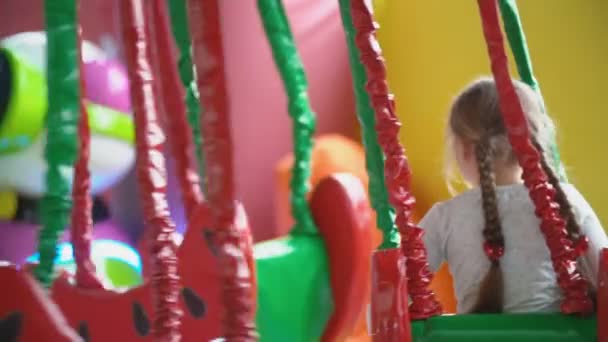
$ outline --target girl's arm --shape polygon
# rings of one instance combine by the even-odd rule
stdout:
[[[447,221],[445,215],[444,203],[437,203],[431,208],[419,223],[419,225],[424,231],[424,242],[427,250],[427,254],[429,265],[432,271],[436,272],[445,259],[445,233],[447,230]]]

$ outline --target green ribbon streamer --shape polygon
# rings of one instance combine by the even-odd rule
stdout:
[[[350,4],[350,0],[340,0],[340,10],[347,41],[351,70],[353,77],[353,83],[356,100],[357,116],[361,126],[363,143],[365,148],[367,171],[369,175],[369,191],[371,203],[377,214],[377,226],[383,233],[383,243],[377,248],[384,249],[399,247],[400,237],[394,222],[395,212],[388,200],[388,195],[384,177],[384,156],[378,141],[377,133],[375,129],[375,113],[365,88],[367,81],[364,67],[359,58],[359,52],[355,43],[356,32],[353,23]]]
[[[296,223],[291,232],[293,234],[318,234],[312,217],[306,196],[310,187],[309,182],[311,171],[311,156],[313,144],[312,136],[316,125],[316,118],[311,108],[307,92],[307,82],[303,65],[297,51],[285,12],[281,0],[258,0],[258,8],[268,40],[271,46],[275,63],[281,75],[288,96],[288,110],[293,122],[294,154],[294,163],[291,180],[291,210]]]
[[[515,0],[499,0],[499,5],[505,32],[515,59],[519,75],[522,81],[538,93],[541,109],[546,113],[543,99],[539,85],[533,73],[531,60],[517,5]],[[561,180],[567,183],[567,177],[565,169],[561,161],[559,149],[556,140],[556,133],[552,131],[552,135],[551,151],[553,155],[554,166],[558,173]]]
[[[204,194],[205,193],[204,182],[206,169],[204,156],[202,148],[203,138],[201,132],[201,123],[200,119],[201,111],[201,106],[196,82],[194,78],[194,68],[191,53],[191,38],[189,32],[188,18],[187,11],[186,0],[167,0],[169,7],[173,35],[180,52],[178,66],[180,77],[186,91],[187,118],[191,128],[194,142],[199,174],[201,180],[200,185]]]
[[[74,163],[77,157],[78,147],[79,93],[79,63],[77,37],[77,0],[46,0],[44,3],[47,38],[48,111],[46,119],[47,139],[45,150],[45,157],[48,169],[46,175],[46,192],[41,201],[41,218],[42,226],[39,233],[38,250],[40,258],[39,264],[34,271],[35,276],[45,287],[49,287],[53,279],[53,266],[57,251],[57,242],[68,223],[72,202],[70,191]]]

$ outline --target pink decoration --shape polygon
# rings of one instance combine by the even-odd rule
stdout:
[[[88,100],[96,104],[108,107],[115,110],[126,113],[131,113],[131,103],[129,91],[129,82],[127,76],[125,67],[120,63],[114,60],[106,60],[102,61],[94,61],[84,65],[84,73],[87,92]]]

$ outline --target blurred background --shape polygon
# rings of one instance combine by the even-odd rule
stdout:
[[[467,82],[490,71],[475,1],[406,0],[384,0],[375,2],[381,27],[379,34],[389,70],[389,81],[396,98],[399,115],[403,123],[401,138],[407,149],[414,173],[414,190],[419,202],[418,215],[423,214],[433,203],[449,196],[442,176],[444,119],[451,99]],[[604,223],[608,222],[607,188],[602,175],[607,164],[604,139],[608,125],[608,103],[606,99],[608,76],[608,2],[601,0],[539,0],[520,2],[520,11],[527,36],[533,63],[549,111],[558,124],[562,157],[568,168],[570,179],[589,200]],[[279,76],[274,67],[254,1],[222,1],[221,5],[224,40],[234,142],[238,194],[245,204],[256,240],[266,240],[286,233],[289,228],[288,212],[280,194],[277,166],[291,151],[291,123],[286,110],[286,99]],[[318,116],[318,135],[335,133],[359,142],[345,41],[336,0],[284,0],[296,41],[308,75],[312,105]],[[83,0],[84,12],[83,25],[84,37],[98,46],[111,58],[124,61],[116,3],[120,0]],[[135,240],[142,227],[142,222],[133,170],[107,190],[103,197],[115,226],[126,234],[125,240]],[[44,30],[42,0],[2,0],[0,4],[0,39],[21,32]],[[33,232],[17,237],[5,229],[0,236],[0,258],[14,261],[32,253],[34,248]],[[170,167],[170,200],[178,229],[183,231],[184,220],[176,182]],[[8,254],[8,240],[32,240],[21,248],[20,257]]]

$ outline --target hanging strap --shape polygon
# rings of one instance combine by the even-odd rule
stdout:
[[[271,47],[274,60],[282,78],[288,99],[288,110],[293,122],[294,161],[291,179],[291,210],[296,223],[290,234],[318,234],[317,228],[314,223],[307,199],[307,194],[310,188],[309,180],[311,172],[311,156],[313,145],[312,137],[316,124],[316,117],[311,108],[308,95],[306,74],[295,45],[292,33],[281,0],[258,0],[258,8],[266,34]]]
[[[510,77],[502,34],[500,27],[496,0],[477,0],[482,20],[484,36],[486,41],[492,69],[500,100],[500,105],[510,141],[523,169],[523,178],[536,208],[536,213],[541,220],[541,230],[545,236],[547,245],[550,251],[558,283],[562,290],[564,296],[561,306],[562,313],[589,313],[593,311],[593,305],[588,296],[588,289],[586,281],[577,268],[576,260],[577,256],[572,243],[566,234],[565,223],[559,212],[559,206],[555,201],[555,191],[550,185],[540,163],[541,157],[539,153],[531,143],[525,116]]]
[[[410,306],[410,318],[415,319],[422,319],[440,314],[442,309],[429,287],[432,277],[428,263],[426,250],[422,239],[423,231],[413,223],[412,216],[415,200],[410,190],[410,182],[411,174],[405,150],[399,141],[398,134],[401,124],[395,111],[394,95],[390,93],[386,75],[386,70],[379,43],[376,37],[376,28],[378,24],[374,21],[371,1],[365,0],[351,0],[350,5],[352,22],[356,32],[354,40],[359,52],[360,60],[365,70],[367,78],[366,90],[375,114],[378,142],[384,153],[385,159],[384,163],[385,183],[388,189],[389,201],[397,213],[395,221],[401,236],[401,246],[406,257],[406,271],[409,279],[408,288],[412,302]]]
[[[79,24],[78,31],[78,45],[77,50],[81,77],[79,81],[80,89],[80,97],[79,101],[80,117],[78,124],[78,134],[80,142],[80,146],[74,172],[74,183],[72,187],[72,194],[73,204],[71,220],[71,239],[76,267],[76,285],[83,288],[104,288],[95,273],[95,266],[91,258],[91,249],[93,226],[92,214],[91,187],[90,173],[88,168],[90,157],[90,130],[87,110],[85,105],[86,91],[85,77],[83,75],[85,69],[82,57],[82,29]],[[81,2],[77,6],[78,17],[82,18]]]
[[[157,115],[160,95],[155,91],[150,43],[150,28],[146,11],[148,2],[141,0],[124,0],[120,2],[124,47],[130,80],[130,88],[135,122],[137,159],[136,167],[140,198],[148,236],[153,267],[151,277],[154,308],[153,333],[157,341],[176,341],[180,339],[180,319],[182,314],[178,304],[180,278],[177,269],[176,245],[173,243],[174,225],[170,217],[166,194],[167,181],[163,148],[165,137]]]
[[[254,274],[234,271],[249,269],[247,260],[252,258],[250,249],[239,249],[241,238],[240,233],[234,226],[236,206],[234,191],[233,151],[230,124],[229,99],[227,92],[224,64],[225,63],[220,22],[221,16],[219,6],[220,0],[188,0],[188,10],[190,30],[193,41],[193,56],[196,68],[196,76],[203,113],[202,118],[203,148],[208,166],[206,181],[207,196],[210,212],[210,227],[215,231],[219,255],[218,259],[222,292],[221,294],[225,312],[223,319],[224,338],[229,341],[257,341],[257,334],[255,330],[255,299],[251,296]]]
[[[192,170],[190,157],[193,153],[193,136],[187,120],[186,107],[184,100],[184,90],[176,66],[176,57],[174,53],[166,5],[164,1],[154,0],[151,7],[152,17],[151,23],[154,51],[158,51],[154,64],[158,66],[158,76],[157,83],[158,89],[162,92],[164,101],[160,101],[161,113],[168,131],[172,157],[174,158],[186,216],[189,220],[195,209],[202,201],[202,197],[198,174]]]
[[[538,93],[541,108],[545,113],[545,105],[539,85],[533,73],[532,65],[522,24],[516,2],[516,0],[499,0],[500,10],[506,35],[516,62],[519,75],[523,82],[525,83]],[[559,150],[556,139],[556,133],[552,131],[552,140],[550,148],[553,155],[553,160],[555,169],[558,173],[562,181],[567,182],[567,177],[565,169],[561,161]]]
[[[76,0],[44,0],[47,41],[48,110],[46,120],[47,135],[44,156],[47,164],[46,181],[46,191],[41,201],[41,229],[39,233],[38,248],[40,262],[34,271],[35,276],[46,288],[52,283],[54,262],[58,240],[67,225],[72,203],[70,192],[71,177],[70,173],[76,160],[78,147],[77,138],[79,114],[79,100],[78,67],[79,63],[77,43],[77,12]]]
[[[523,29],[516,2],[515,0],[499,0],[500,12],[502,16],[504,28],[515,59],[519,75],[523,82],[529,86],[534,90],[540,93],[540,89],[537,81],[533,73],[532,66],[526,39]]]
[[[339,0],[340,10],[346,36],[351,70],[356,101],[357,116],[360,124],[366,159],[366,167],[369,178],[369,192],[371,204],[375,211],[377,225],[383,234],[383,240],[378,249],[387,249],[399,247],[399,233],[394,223],[395,212],[393,207],[389,204],[388,195],[384,178],[384,155],[378,142],[378,138],[375,128],[374,110],[371,106],[369,97],[365,89],[367,78],[364,68],[360,61],[359,52],[355,43],[356,32],[353,25],[349,0]]]
[[[200,102],[196,83],[194,79],[194,68],[191,53],[192,44],[188,28],[188,19],[186,5],[186,0],[167,0],[169,7],[173,35],[180,54],[178,63],[177,63],[182,84],[186,91],[185,96],[185,100],[187,107],[187,116],[195,147],[196,158],[198,166],[198,172],[200,180],[204,180],[205,176],[205,164],[204,155],[202,149],[202,141],[200,115]],[[205,189],[202,183],[200,185],[204,194]]]

